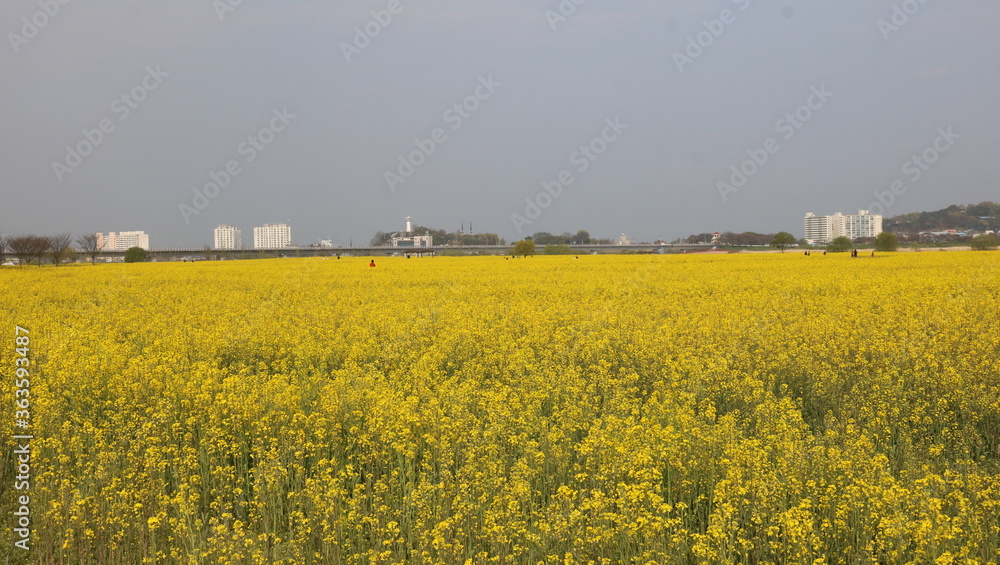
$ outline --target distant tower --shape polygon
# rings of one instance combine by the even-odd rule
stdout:
[[[406,222],[406,233],[411,233],[412,231],[412,227],[411,220],[412,222],[412,217],[408,216],[405,218]]]

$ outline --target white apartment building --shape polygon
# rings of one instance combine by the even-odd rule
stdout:
[[[809,244],[823,243],[827,243],[833,240],[832,229],[832,218],[829,216],[816,216],[810,212],[805,215],[804,237]]]
[[[870,214],[868,210],[860,210],[857,215],[847,215],[843,216],[843,235],[851,239],[862,238],[875,237],[882,232],[882,228],[883,216]]]
[[[832,216],[816,216],[811,212],[806,213],[805,232],[805,241],[811,245],[815,243],[829,243],[841,235],[842,222],[840,220],[843,216],[836,214]]]
[[[222,250],[230,250],[243,249],[241,231],[236,227],[225,225],[220,225],[214,231],[214,248]]]
[[[96,233],[98,248],[103,251],[125,251],[132,247],[139,247],[145,250],[149,250],[149,235],[142,231],[131,231],[127,232],[109,232],[108,234]]]
[[[823,244],[832,242],[835,238],[843,236],[853,240],[859,238],[875,237],[882,232],[883,216],[870,214],[868,210],[859,210],[859,213],[846,215],[839,213],[828,216],[817,216],[810,212],[806,214],[804,222],[804,237],[809,244]]]
[[[278,249],[287,247],[291,245],[290,227],[284,224],[265,224],[263,227],[254,227],[254,249]]]

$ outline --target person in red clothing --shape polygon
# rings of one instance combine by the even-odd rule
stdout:
[[[372,267],[376,267],[376,265],[373,259],[372,259],[369,266]]]

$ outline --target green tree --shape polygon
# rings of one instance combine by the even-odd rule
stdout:
[[[568,243],[566,239],[565,235],[556,235],[546,232],[536,232],[530,239],[539,245],[556,244],[563,244]]]
[[[567,245],[559,244],[546,244],[543,251],[547,255],[569,255],[573,254],[572,248]]]
[[[893,252],[897,250],[898,246],[898,238],[894,233],[883,231],[875,239],[874,247],[876,251],[887,252]]]
[[[516,242],[513,249],[513,255],[518,256],[534,256],[536,249],[536,243],[533,241],[527,239]]]
[[[147,253],[143,248],[139,247],[132,247],[126,250],[124,258],[124,262],[128,263],[141,262],[145,262],[147,258]]]
[[[790,233],[782,231],[777,233],[772,240],[770,246],[778,249],[783,253],[787,247],[796,243],[795,237]]]
[[[971,244],[973,250],[996,250],[1000,245],[1000,241],[994,234],[982,234],[973,238]]]
[[[377,231],[370,241],[370,246],[379,246],[387,244],[391,238],[393,234],[381,231]]]
[[[832,241],[827,247],[828,252],[845,252],[850,250],[852,246],[852,242],[851,239],[845,236],[839,236]]]

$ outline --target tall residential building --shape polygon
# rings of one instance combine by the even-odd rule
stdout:
[[[263,227],[254,227],[254,247],[257,249],[276,249],[288,247],[291,243],[290,227],[284,224],[265,224]]]
[[[98,248],[104,251],[125,251],[132,247],[139,247],[145,250],[149,250],[149,235],[142,231],[131,231],[127,232],[109,232],[108,234],[96,233]]]
[[[806,214],[804,222],[804,237],[809,244],[821,244],[830,243],[833,239],[843,236],[853,240],[859,238],[875,237],[882,232],[882,215],[871,215],[868,210],[859,210],[859,213],[846,215],[839,213],[828,216],[816,216],[810,212]]]
[[[810,212],[805,215],[804,237],[809,244],[822,243],[827,243],[833,240],[832,229],[832,218],[829,216],[817,216]]]
[[[230,250],[243,249],[241,231],[236,227],[225,225],[220,225],[214,231],[214,248]]]
[[[861,238],[875,237],[882,232],[882,226],[883,216],[870,214],[868,210],[859,210],[858,215],[844,215],[844,235],[852,239]]]

